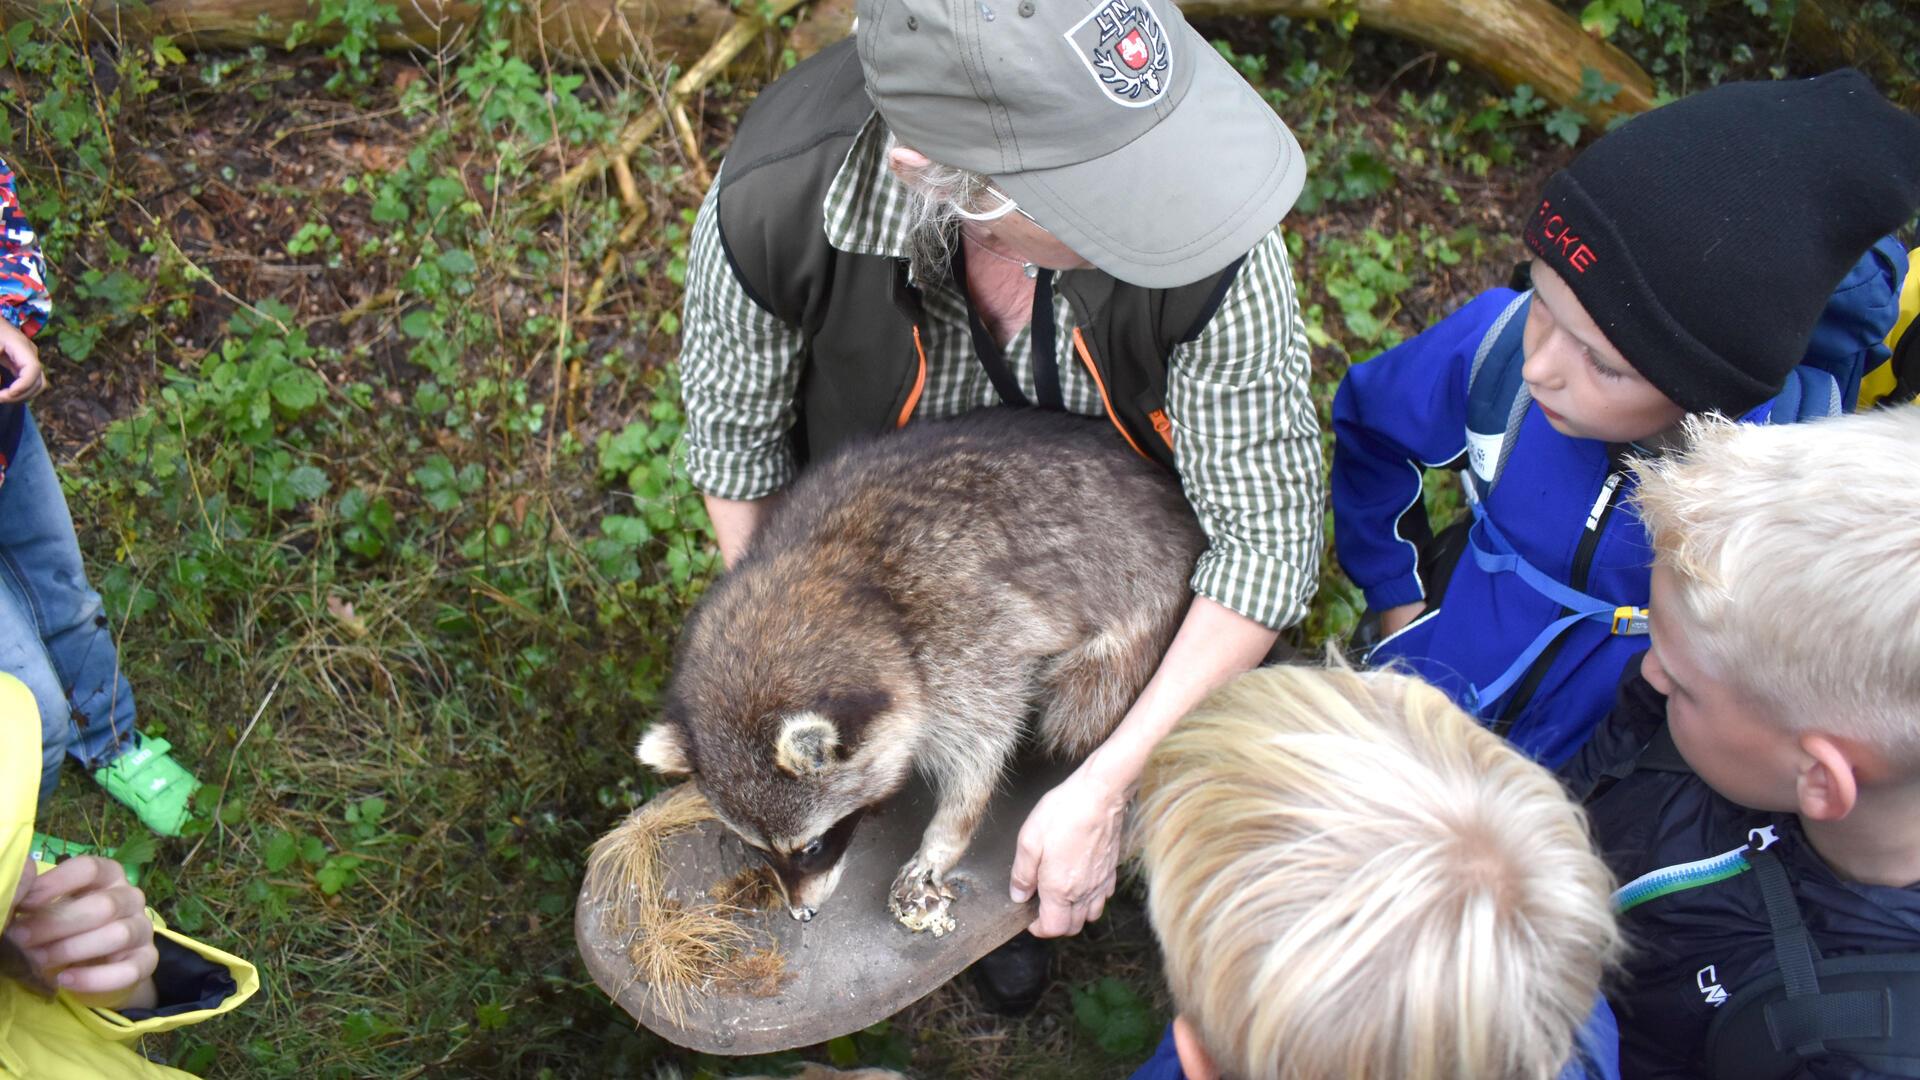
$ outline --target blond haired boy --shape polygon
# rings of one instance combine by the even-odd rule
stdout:
[[[1263,669],[1240,677],[1208,698],[1155,750],[1143,778],[1136,813],[1152,919],[1179,1014],[1159,1055],[1136,1076],[1247,1080],[1436,1080],[1612,1076],[1611,1016],[1596,1001],[1600,980],[1619,944],[1608,899],[1611,877],[1590,847],[1583,817],[1551,775],[1464,715],[1443,693],[1407,675],[1296,668]]]
[[[1622,685],[1619,705],[1579,763],[1578,773],[1602,777],[1588,804],[1602,849],[1623,881],[1617,904],[1637,947],[1626,960],[1628,984],[1619,994],[1625,1076],[1796,1077],[1920,1076],[1920,1043],[1908,1032],[1920,1010],[1920,985],[1907,975],[1875,975],[1875,968],[1919,968],[1920,931],[1920,407],[1907,406],[1802,426],[1755,427],[1707,419],[1690,423],[1688,451],[1639,464],[1639,506],[1655,544],[1651,649]]]

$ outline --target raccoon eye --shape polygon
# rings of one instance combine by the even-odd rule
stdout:
[[[803,847],[799,853],[799,856],[804,858],[816,856],[820,854],[824,848],[822,839],[816,838]]]

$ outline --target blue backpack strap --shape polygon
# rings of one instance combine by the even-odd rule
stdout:
[[[1532,290],[1519,294],[1500,314],[1486,332],[1476,352],[1469,374],[1466,434],[1469,470],[1474,483],[1469,486],[1469,497],[1483,497],[1502,471],[1512,448],[1513,440],[1532,398],[1521,376],[1525,358],[1522,341]]]
[[[1763,424],[1789,424],[1837,416],[1848,410],[1846,393],[1833,375],[1815,366],[1804,364],[1791,370],[1779,394],[1742,416],[1744,422]]]
[[[1529,587],[1570,612],[1544,627],[1501,674],[1485,685],[1470,685],[1463,705],[1477,716],[1501,698],[1560,636],[1580,622],[1592,620],[1608,623],[1611,635],[1646,635],[1648,609],[1614,604],[1579,591],[1538,569],[1521,556],[1492,520],[1479,501],[1470,501],[1474,522],[1468,533],[1468,549],[1477,566],[1487,574],[1512,573]]]
[[[1908,270],[1908,255],[1896,236],[1887,236],[1868,249],[1833,290],[1812,331],[1801,364],[1821,370],[1834,377],[1847,404],[1843,411],[1851,411],[1860,398],[1862,377],[1884,364],[1891,352],[1887,340],[1900,315],[1902,286]]]

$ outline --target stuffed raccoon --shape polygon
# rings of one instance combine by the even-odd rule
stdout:
[[[937,791],[937,807],[919,848],[891,885],[890,908],[905,926],[941,934],[952,928],[943,876],[963,854],[1032,717],[1041,748],[1077,761],[1107,738],[1153,673],[1190,601],[1188,578],[1205,540],[1174,477],[1129,449],[1098,419],[996,407],[859,443],[803,474],[759,528],[735,567],[710,588],[683,628],[662,715],[637,746],[639,761],[664,773],[692,773],[722,822],[772,865],[794,918],[809,920],[835,888],[847,844],[863,813],[894,795],[917,767]]]

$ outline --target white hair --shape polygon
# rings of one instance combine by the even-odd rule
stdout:
[[[1682,634],[1708,676],[1747,694],[1791,730],[1813,728],[1856,739],[1910,765],[1920,766],[1920,404],[1808,423],[1784,425],[1741,425],[1716,416],[1692,418],[1686,425],[1687,448],[1679,454],[1636,462],[1639,510],[1653,538],[1658,562],[1671,570],[1675,587],[1661,624]]]
[[[1405,674],[1293,667],[1264,669],[1241,676],[1209,697],[1158,746],[1144,773],[1135,824],[1148,880],[1150,917],[1161,942],[1175,1002],[1226,1075],[1242,1080],[1549,1080],[1563,1069],[1620,945],[1610,899],[1611,875],[1590,846],[1584,816],[1550,774],[1467,717],[1440,692]]]
[[[934,162],[907,178],[894,177],[910,194],[908,218],[909,254],[916,281],[937,281],[947,276],[962,217],[961,211],[977,205],[983,195],[993,188],[990,179],[981,174]],[[893,150],[903,146],[892,131],[888,129],[883,154],[890,156]]]

